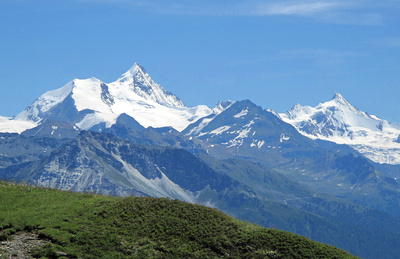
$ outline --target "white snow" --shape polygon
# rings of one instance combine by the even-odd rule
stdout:
[[[250,134],[251,129],[251,125],[255,124],[254,123],[254,121],[252,119],[249,123],[244,126],[240,130],[236,132],[237,134],[237,136],[233,139],[228,142],[228,147],[241,146],[243,143],[243,139],[248,137],[249,132]]]
[[[62,87],[58,89],[47,92],[40,97],[25,110],[16,116],[16,120],[22,120],[29,121],[38,122],[42,119],[38,117],[40,112],[45,113],[51,108],[63,101],[69,94],[74,86],[74,80],[73,80]]]
[[[251,128],[245,128],[241,130],[236,138],[237,139],[242,139],[248,137],[248,134],[251,130]]]
[[[253,143],[250,144],[250,147],[257,147],[259,150],[265,143],[265,141],[264,140],[258,141],[260,140],[253,140]]]
[[[104,122],[108,128],[114,124],[118,116],[125,113],[137,120],[143,127],[165,127],[170,126],[181,132],[190,124],[215,112],[205,105],[187,108],[181,100],[154,82],[148,74],[136,63],[133,67],[121,76],[117,81],[107,84],[95,78],[83,79],[75,79],[61,88],[46,93],[37,99],[32,105],[16,116],[17,119],[23,121],[30,121],[29,125],[40,122],[46,116],[46,112],[61,102],[70,94],[75,104],[75,108],[80,111],[88,110],[93,111],[75,125],[85,130],[90,128],[99,123]],[[16,126],[3,126],[5,131]]]
[[[234,118],[239,118],[243,117],[248,114],[248,110],[247,109],[243,109],[241,112],[235,115],[234,114]]]
[[[232,127],[230,126],[223,126],[221,127],[220,127],[210,132],[210,134],[212,134],[219,135],[228,130]]]
[[[135,63],[134,66],[125,73],[117,81],[110,84],[118,88],[125,89],[129,89],[134,92],[139,96],[147,100],[151,100],[160,104],[163,105],[182,108],[186,107],[182,101],[178,98],[172,94],[168,92],[163,88],[159,85],[154,82],[146,71],[137,63]]]
[[[81,129],[86,130],[87,130],[96,125],[103,122],[106,123],[106,127],[111,127],[116,121],[118,116],[114,114],[110,113],[103,114],[101,113],[96,112],[94,113],[88,114],[79,122],[75,124]]]
[[[357,109],[339,94],[335,93],[333,100],[320,104],[315,107],[296,105],[288,112],[280,115],[282,120],[293,125],[302,134],[313,139],[321,139],[331,141],[340,144],[348,144],[367,157],[374,161],[379,163],[400,164],[400,143],[396,142],[400,134],[400,125],[391,123],[385,120],[380,119],[376,116],[370,115]]]
[[[186,135],[196,135],[204,129],[215,117],[211,117],[213,118],[205,118],[201,119],[201,120],[198,126],[191,129]]]
[[[52,126],[52,130],[51,135],[55,134],[53,133],[59,128],[57,126]]]
[[[288,136],[283,135],[285,134],[281,134],[280,139],[281,144],[282,142],[290,140],[290,137]]]
[[[101,96],[102,92],[101,87],[102,82],[95,78],[86,79],[82,80],[76,79],[75,82],[75,86],[72,90],[72,98],[74,99],[77,110],[80,111],[87,109],[96,111],[102,113],[112,113],[110,107],[102,100]]]
[[[20,133],[28,129],[33,128],[37,126],[37,123],[30,121],[23,120],[10,118],[8,117],[1,117],[0,115],[0,132],[19,133]]]

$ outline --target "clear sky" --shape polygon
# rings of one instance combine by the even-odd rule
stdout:
[[[46,91],[58,88],[75,78],[96,77],[105,82],[113,82],[136,62],[140,63],[156,82],[179,97],[189,106],[203,104],[213,107],[219,100],[236,100],[249,99],[260,106],[284,113],[297,103],[314,106],[331,98],[337,90],[354,105],[362,110],[393,122],[400,122],[400,0],[316,0],[263,0],[223,0],[219,1],[205,0],[158,1],[148,0],[0,0],[0,116],[11,116],[20,112]]]

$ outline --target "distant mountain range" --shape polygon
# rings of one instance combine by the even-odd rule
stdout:
[[[317,138],[334,142],[340,144],[347,144],[375,162],[379,163],[396,164],[400,164],[400,125],[388,122],[377,117],[361,111],[352,105],[342,96],[338,93],[336,93],[331,101],[319,104],[316,107],[304,106],[297,104],[289,111],[280,115],[284,121],[293,125],[300,132],[306,136],[315,139]]]
[[[206,106],[187,108],[180,99],[157,84],[152,79],[140,65],[136,64],[120,77],[117,81],[107,84],[96,78],[90,78],[85,80],[75,79],[58,89],[47,92],[41,96],[22,112],[9,120],[2,118],[0,128],[1,132],[19,132],[37,125],[45,119],[69,122],[83,130],[87,130],[95,126],[109,127],[115,123],[119,115],[125,113],[132,117],[145,127],[151,126],[156,127],[172,126],[178,130],[183,130],[186,126],[200,118],[212,114],[212,110]]]
[[[110,128],[121,114],[125,114],[133,118],[144,127],[172,127],[179,131],[194,127],[193,123],[202,118],[203,124],[198,126],[202,128],[209,118],[217,115],[234,102],[221,102],[212,109],[204,105],[189,108],[176,96],[154,82],[144,68],[135,62],[135,65],[114,82],[107,84],[96,78],[92,78],[83,80],[75,79],[58,89],[47,92],[41,96],[23,111],[17,115],[11,118],[0,117],[0,132],[16,132],[20,133],[27,129],[35,127],[46,119],[68,122],[84,130],[88,130],[92,128]],[[359,110],[338,93],[335,94],[332,100],[313,107],[296,104],[289,112],[278,114],[282,120],[292,125],[301,133],[309,138],[326,140],[341,144],[347,144],[368,158],[375,162],[383,164],[400,164],[400,125],[389,122]],[[242,114],[236,116],[245,116],[245,109]]]
[[[400,127],[358,110],[338,93],[328,102],[312,107],[297,105],[286,113],[280,114],[256,105],[249,100],[220,102],[213,109],[206,106],[186,107],[180,99],[154,82],[144,68],[137,63],[114,83],[106,83],[94,78],[83,80],[75,79],[61,88],[45,93],[19,114],[11,118],[0,118],[0,163],[0,179],[80,192],[88,192],[119,196],[142,196],[167,197],[217,208],[235,217],[269,227],[275,227],[301,234],[316,240],[334,245],[366,258],[391,258],[400,253],[400,249],[397,245],[400,241],[400,165],[399,144]]]

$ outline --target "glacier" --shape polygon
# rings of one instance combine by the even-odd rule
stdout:
[[[129,70],[121,75],[115,82],[105,83],[96,78],[80,79],[74,79],[58,89],[49,91],[38,98],[22,112],[12,118],[0,117],[0,132],[12,132],[19,133],[35,127],[48,119],[67,122],[83,130],[109,128],[114,125],[121,114],[125,114],[131,117],[145,128],[152,127],[156,128],[171,127],[181,132],[191,124],[190,132],[186,132],[187,135],[195,135],[203,131],[218,115],[236,103],[235,101],[220,102],[212,109],[204,105],[188,107],[176,96],[152,80],[150,76],[143,67],[136,62]],[[320,139],[349,145],[376,163],[400,164],[400,125],[389,122],[359,110],[349,102],[340,94],[336,92],[332,100],[327,102],[321,103],[314,107],[297,104],[290,110],[285,113],[277,113],[271,110],[266,110],[272,113],[285,122],[291,124],[302,134],[312,139]],[[232,116],[236,119],[244,119],[249,111],[244,108]],[[220,134],[230,129],[221,124],[219,128],[209,133]],[[232,145],[240,145],[240,135]],[[264,146],[255,143],[251,146]],[[288,140],[282,137],[280,142]],[[244,137],[247,131],[242,131]]]
[[[81,129],[86,130],[103,123],[107,128],[115,124],[118,116],[124,113],[132,117],[144,127],[165,127],[170,126],[179,131],[201,118],[220,111],[219,109],[213,110],[204,105],[188,107],[177,97],[153,81],[143,67],[136,63],[115,82],[107,84],[96,78],[82,79],[75,79],[58,89],[46,92],[23,111],[13,118],[0,120],[0,132],[19,132],[36,126],[46,118],[73,123]]]
[[[297,104],[288,112],[279,114],[283,121],[293,125],[299,132],[308,137],[314,139],[320,139],[334,142],[338,144],[345,144],[349,145],[362,154],[373,161],[378,163],[395,164],[400,164],[400,145],[399,141],[400,131],[400,125],[389,122],[359,110],[344,98],[341,94],[336,92],[332,100],[330,101],[318,104],[316,107],[304,106]]]

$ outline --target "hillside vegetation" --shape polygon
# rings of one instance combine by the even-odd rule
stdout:
[[[264,228],[236,220],[214,209],[175,200],[137,197],[121,198],[88,194],[81,194],[50,189],[0,182],[0,241],[12,240],[16,233],[24,232],[37,234],[39,239],[50,240],[48,244],[32,252],[33,257],[55,258],[59,257],[68,258],[357,258],[335,247],[322,244],[288,232]],[[0,245],[0,257],[10,256]]]

